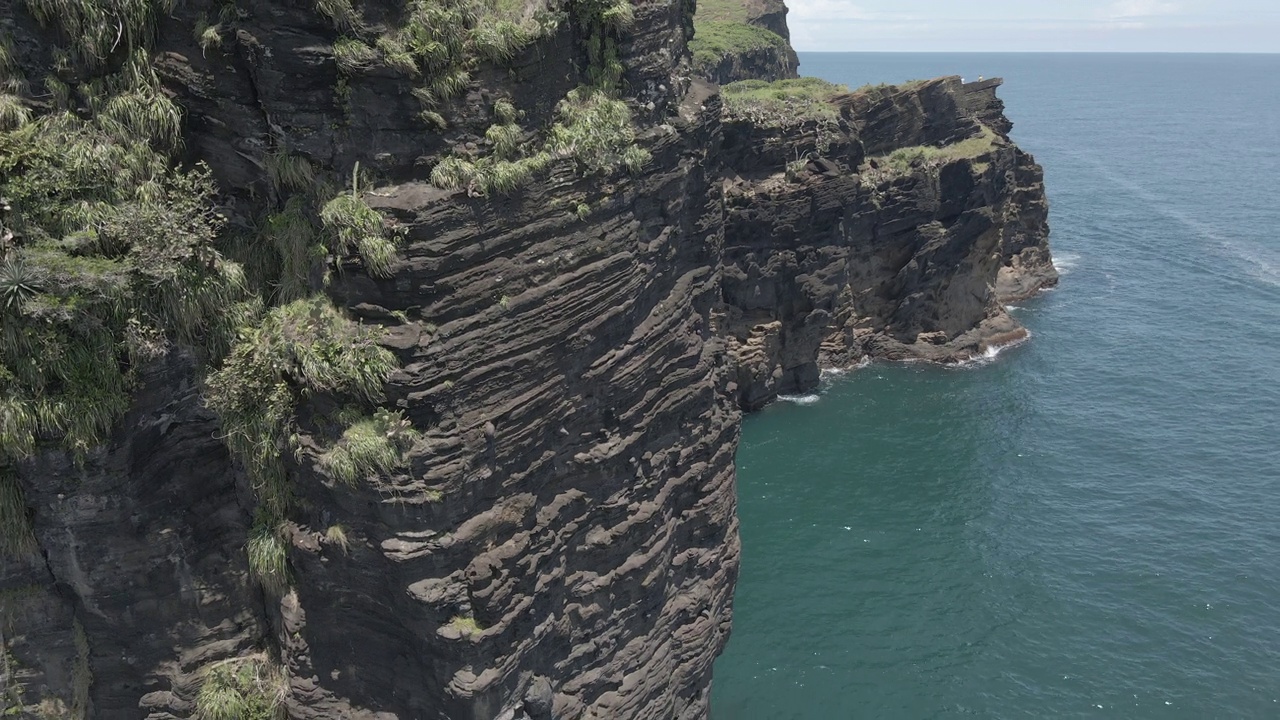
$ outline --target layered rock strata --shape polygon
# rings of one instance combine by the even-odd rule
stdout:
[[[145,370],[130,411],[102,448],[80,461],[49,447],[17,468],[38,547],[31,553],[0,558],[1,691],[6,712],[26,717],[191,718],[210,667],[253,656],[282,667],[284,710],[292,718],[463,719],[706,718],[713,660],[728,639],[739,553],[733,461],[742,408],[812,386],[823,363],[848,365],[865,356],[960,360],[1022,333],[1000,303],[1051,284],[1040,170],[1010,142],[994,83],[961,85],[957,78],[836,98],[838,121],[773,124],[724,115],[715,87],[687,77],[689,17],[683,4],[642,3],[623,53],[629,102],[651,160],[642,172],[584,176],[567,161],[510,196],[479,197],[430,185],[425,172],[444,155],[480,142],[488,102],[499,92],[525,111],[527,128],[548,123],[556,101],[583,79],[580,29],[569,24],[503,69],[485,68],[451,109],[449,133],[424,131],[406,79],[380,71],[341,85],[332,54],[335,32],[307,7],[267,3],[242,16],[220,49],[204,52],[190,38],[198,7],[178,7],[159,30],[157,62],[167,87],[187,109],[186,152],[209,163],[224,191],[230,225],[247,225],[254,198],[269,192],[263,160],[272,147],[286,146],[332,177],[344,177],[358,161],[382,180],[364,199],[396,224],[404,239],[389,278],[372,279],[354,262],[327,287],[331,299],[382,334],[399,361],[385,394],[423,434],[406,469],[351,487],[327,477],[307,436],[288,470],[298,501],[289,518],[289,588],[271,593],[251,580],[244,554],[255,490],[230,457],[201,395],[202,370],[181,352]],[[50,47],[49,35],[19,9],[10,29],[24,48]],[[938,150],[902,164],[892,154],[917,145]],[[49,58],[42,52],[19,57],[34,70]],[[305,412],[322,412],[334,400],[315,396]],[[341,526],[341,544],[325,532]]]
[[[1054,285],[1058,279],[1047,250],[1047,212],[1041,167],[1007,138],[1011,126],[995,93],[999,80],[965,84],[953,77],[897,87],[870,88],[834,98],[840,114],[835,120],[780,117],[768,122],[757,118],[726,120],[723,154],[729,174],[725,182],[724,330],[738,364],[736,384],[742,406],[755,409],[782,394],[808,391],[817,385],[821,366],[850,366],[868,358],[960,362],[1026,336],[1003,305]],[[791,175],[780,168],[795,162]]]
[[[700,76],[712,82],[723,84],[745,80],[760,80],[771,81],[798,77],[799,58],[790,44],[790,34],[786,19],[788,9],[782,0],[703,0],[695,16],[695,27],[702,36],[696,35],[691,47],[694,51],[694,70]]]

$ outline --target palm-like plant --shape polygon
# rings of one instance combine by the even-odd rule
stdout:
[[[11,255],[0,261],[0,300],[6,310],[15,310],[40,291],[38,273],[26,265],[22,258]]]

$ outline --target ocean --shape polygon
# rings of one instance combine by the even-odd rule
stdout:
[[[827,376],[817,394],[778,403],[747,419],[737,460],[743,556],[731,642],[714,669],[713,720],[865,718],[1280,718],[1280,55],[801,54],[802,73],[854,86],[947,75],[1000,77],[1015,140],[1044,166],[1051,209],[1051,245],[1063,277],[1059,288],[1028,301],[1015,311],[1033,337],[995,358],[960,368],[883,364]]]

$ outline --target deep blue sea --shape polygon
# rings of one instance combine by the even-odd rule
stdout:
[[[714,670],[713,720],[888,718],[1280,718],[1280,56],[801,54],[801,72],[854,86],[950,74],[1000,76],[1015,139],[1045,167],[1060,286],[1016,310],[1033,337],[987,364],[957,369],[881,364],[827,379],[817,395],[779,403],[746,420],[738,462],[743,562],[731,642]]]

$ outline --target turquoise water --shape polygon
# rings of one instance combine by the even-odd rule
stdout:
[[[854,85],[948,74],[1002,76],[1015,138],[1047,168],[1054,251],[1063,272],[1062,286],[1016,311],[1034,337],[988,364],[959,369],[881,364],[828,379],[816,396],[777,404],[746,420],[738,459],[743,562],[731,642],[714,669],[714,720],[817,718],[1280,718],[1280,187],[1280,56],[802,55],[803,72]]]

